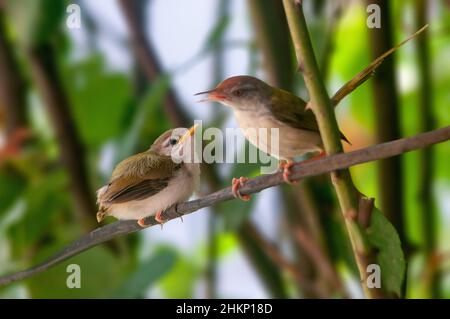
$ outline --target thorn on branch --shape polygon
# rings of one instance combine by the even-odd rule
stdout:
[[[365,229],[366,229],[370,226],[372,213],[373,213],[374,205],[374,198],[370,198],[363,196],[361,196],[359,200],[359,204],[358,221],[361,226]]]

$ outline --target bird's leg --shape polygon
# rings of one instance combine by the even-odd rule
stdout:
[[[285,182],[289,184],[294,185],[298,184],[298,181],[294,181],[290,180],[290,175],[292,174],[291,169],[295,164],[295,162],[282,160],[279,164],[279,170],[280,168],[283,172],[283,178]],[[306,160],[301,162],[300,165],[303,164],[317,160],[326,156],[326,152],[322,151],[317,155],[312,157]]]
[[[163,225],[166,221],[163,219],[162,218],[161,214],[163,213],[162,209],[161,211],[158,211],[155,216],[155,220],[159,223],[160,223],[161,229],[163,229]]]
[[[232,192],[234,197],[238,199],[240,199],[244,201],[249,201],[250,199],[250,195],[242,195],[239,190],[240,187],[244,186],[245,182],[247,182],[248,179],[244,177],[240,177],[239,179],[235,178],[233,178],[232,183]]]
[[[321,151],[320,153],[302,162],[302,163],[306,163],[314,161],[322,158],[326,156],[326,155],[325,151]]]
[[[163,224],[166,222],[161,218],[161,215],[163,211],[158,211],[155,216],[155,220],[159,223],[160,223],[161,229],[163,228]],[[142,227],[142,228],[146,228],[150,226],[145,223],[145,218],[142,218],[137,221],[138,225]]]
[[[295,162],[293,161],[283,161],[285,160],[281,161],[280,160],[279,167],[283,172],[283,178],[285,182],[289,184],[294,185],[298,184],[298,181],[292,181],[290,178],[291,173],[292,175],[291,169],[295,164]]]
[[[146,225],[145,222],[145,218],[142,218],[138,220],[137,223],[140,227],[145,228],[149,227],[149,225]]]

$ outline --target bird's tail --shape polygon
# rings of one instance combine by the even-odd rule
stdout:
[[[333,106],[337,106],[340,102],[343,99],[361,85],[372,76],[375,71],[382,63],[385,59],[406,43],[420,34],[428,28],[428,24],[403,41],[380,56],[376,59],[366,68],[359,73],[349,81],[340,88],[334,95],[331,99],[333,104]]]
[[[97,211],[96,217],[99,224],[106,216],[107,214],[107,209],[104,207],[100,207],[98,213]]]

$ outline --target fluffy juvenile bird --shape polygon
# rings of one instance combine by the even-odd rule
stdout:
[[[184,128],[173,129],[165,132],[153,143],[149,150],[132,156],[119,163],[114,170],[109,183],[97,191],[97,201],[99,208],[97,215],[98,222],[102,221],[106,216],[112,216],[122,220],[137,220],[140,227],[146,227],[144,219],[149,216],[154,216],[157,221],[162,223],[161,214],[164,210],[174,204],[186,201],[198,187],[200,176],[200,169],[199,164],[193,161],[193,137],[196,127],[194,126],[188,130]]]

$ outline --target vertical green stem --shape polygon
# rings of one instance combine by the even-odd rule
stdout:
[[[293,40],[300,69],[303,73],[306,86],[309,92],[311,106],[316,116],[326,153],[330,155],[343,151],[338,126],[332,105],[321,76],[313,49],[302,6],[296,4],[294,0],[283,0],[285,10],[291,35]],[[363,290],[367,298],[376,298],[385,297],[379,289],[369,289],[366,284],[367,276],[366,268],[368,264],[372,263],[372,256],[364,233],[356,221],[356,216],[358,211],[357,196],[357,191],[353,184],[350,174],[348,170],[342,170],[331,174],[333,184],[335,188],[344,218],[356,263],[357,263]]]

